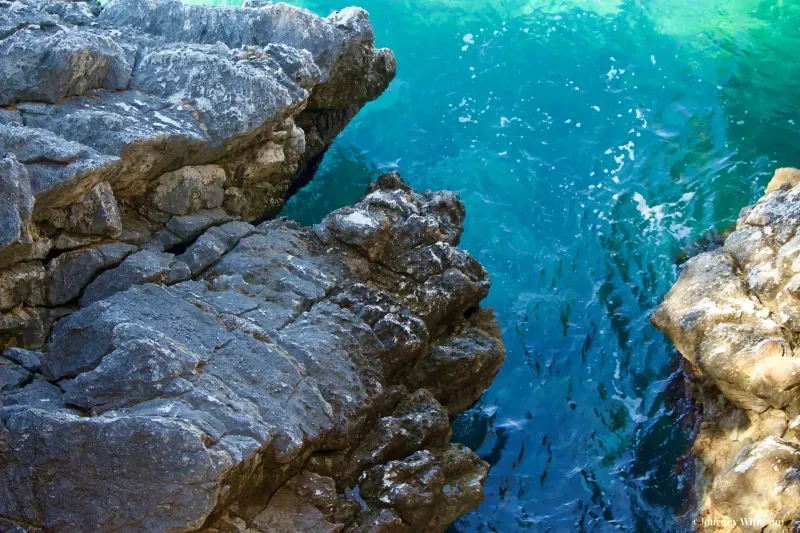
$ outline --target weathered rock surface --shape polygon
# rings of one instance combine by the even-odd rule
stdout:
[[[21,345],[38,350],[51,320],[46,308],[75,306],[82,296],[87,303],[117,290],[104,277],[84,296],[83,289],[101,273],[125,258],[106,257],[97,246],[127,244],[154,254],[126,259],[127,273],[133,280],[185,279],[204,261],[196,256],[191,266],[161,254],[182,249],[210,227],[237,220],[256,221],[275,216],[290,193],[307,181],[331,141],[364,104],[380,95],[394,76],[395,64],[391,51],[373,48],[374,35],[365,11],[350,7],[324,18],[287,4],[271,3],[245,8],[216,8],[183,5],[179,0],[110,0],[105,6],[89,1],[43,0],[0,1],[0,312],[0,346]],[[58,287],[64,277],[80,277],[71,287]],[[125,287],[130,281],[114,280]]]
[[[165,217],[223,205],[230,214],[252,220],[276,213],[294,182],[306,180],[306,163],[318,159],[339,131],[366,102],[380,95],[394,75],[394,58],[389,50],[376,50],[366,11],[350,7],[323,19],[307,11],[280,3],[255,8],[225,9],[183,5],[177,0],[111,0],[101,10],[92,3],[51,0],[22,0],[4,3],[0,16],[0,102],[3,120],[0,130],[3,176],[0,185],[9,201],[0,212],[4,246],[20,240],[30,219],[49,223],[48,232],[61,230],[92,234],[119,233],[118,204],[147,205]],[[301,130],[300,122],[315,125]],[[64,210],[56,217],[52,208]]]
[[[350,7],[324,18],[282,3],[250,2],[238,9],[186,6],[175,0],[111,0],[106,4],[53,0],[0,0],[0,527],[0,531],[204,532],[439,532],[480,501],[488,466],[468,449],[450,443],[450,419],[476,401],[502,365],[504,350],[494,314],[479,305],[489,290],[488,274],[470,255],[457,248],[465,214],[459,198],[450,192],[413,192],[396,173],[382,176],[356,205],[336,211],[313,229],[273,218],[289,195],[308,180],[331,141],[364,104],[380,95],[395,74],[393,54],[373,47],[373,32],[365,11]]]
[[[652,322],[669,336],[684,358],[703,412],[703,420],[692,451],[698,459],[697,489],[701,498],[700,519],[723,525],[720,530],[762,532],[791,530],[800,514],[800,405],[800,259],[800,170],[778,169],[758,204],[742,209],[735,229],[722,248],[696,256],[686,263],[678,281],[652,316]]]
[[[178,255],[107,243],[61,254],[41,276],[50,282],[47,298],[56,305],[87,283],[78,310],[58,320],[41,353],[10,347],[0,361],[0,447],[0,486],[14,489],[0,491],[0,518],[26,531],[426,531],[440,531],[480,502],[488,466],[467,448],[450,444],[449,418],[476,402],[503,362],[504,350],[492,311],[478,308],[489,287],[488,274],[466,253],[456,248],[462,229],[464,207],[453,193],[418,193],[406,187],[397,175],[386,175],[357,205],[336,211],[313,229],[282,219],[255,225],[235,221],[206,230]],[[8,298],[32,298],[27,289]]]

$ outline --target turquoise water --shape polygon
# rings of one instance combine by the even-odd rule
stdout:
[[[454,526],[452,531],[665,531],[681,529],[688,479],[675,464],[689,442],[679,393],[671,394],[667,386],[676,379],[675,352],[648,322],[648,315],[677,277],[676,258],[682,249],[711,230],[723,230],[734,221],[739,209],[756,199],[776,166],[800,165],[800,3],[795,0],[357,0],[371,15],[378,45],[392,47],[398,58],[398,76],[384,96],[364,109],[334,144],[314,182],[290,201],[283,214],[309,224],[360,196],[368,182],[384,171],[397,168],[414,187],[457,190],[468,208],[463,244],[490,272],[494,284],[487,303],[497,310],[508,352],[507,363],[478,406],[455,421],[455,435],[492,464],[485,503]],[[343,0],[296,2],[324,16],[345,5]]]

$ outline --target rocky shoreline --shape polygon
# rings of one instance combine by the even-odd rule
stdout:
[[[0,0],[0,356],[0,531],[263,532],[439,532],[480,502],[488,466],[466,447],[450,443],[450,419],[476,402],[505,359],[499,328],[491,310],[479,307],[491,284],[484,268],[458,246],[465,210],[455,193],[412,191],[395,172],[380,177],[354,206],[337,210],[312,229],[276,217],[287,197],[309,180],[330,143],[365,103],[379,96],[395,74],[393,53],[374,48],[372,29],[365,11],[350,7],[324,18],[285,4],[252,2],[242,9],[186,6],[175,0],[111,0],[105,6],[83,1]]]
[[[686,263],[678,280],[650,320],[670,338],[682,355],[692,397],[703,414],[691,452],[696,459],[695,489],[699,504],[695,527],[699,531],[777,532],[794,530],[800,511],[800,396],[796,393],[800,380],[800,360],[797,349],[800,327],[800,215],[800,170],[786,168],[777,170],[764,195],[756,204],[741,211],[734,231],[725,240],[723,247],[697,255]]]

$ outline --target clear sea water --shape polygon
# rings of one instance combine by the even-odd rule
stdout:
[[[506,364],[479,404],[454,423],[455,438],[473,447],[491,466],[484,503],[452,527],[455,532],[679,531],[685,524],[687,478],[678,463],[691,438],[681,420],[681,396],[667,388],[676,378],[675,352],[647,318],[677,277],[676,259],[687,245],[733,223],[740,208],[757,199],[776,166],[800,165],[800,0],[353,0],[370,12],[378,45],[393,48],[399,61],[397,78],[381,98],[367,106],[335,142],[313,182],[288,203],[283,214],[313,224],[333,209],[353,202],[379,173],[397,168],[415,188],[457,190],[466,205],[468,215],[462,245],[485,265],[494,281],[487,303],[497,311],[508,352]],[[324,16],[346,5],[346,0],[299,0],[295,2]]]

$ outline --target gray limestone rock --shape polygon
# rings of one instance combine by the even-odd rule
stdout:
[[[71,203],[80,201],[94,184],[94,176],[100,173],[112,172],[113,165],[118,162],[118,158],[104,155],[84,145],[67,140],[45,129],[10,125],[0,128],[0,151],[13,153],[18,161],[25,165],[30,179],[30,189],[35,198],[34,219],[38,213],[49,213],[49,208],[65,206]]]
[[[0,357],[0,393],[8,391],[12,391],[21,387],[24,383],[30,379],[31,375],[25,368],[3,357]]]
[[[353,448],[335,452],[319,453],[312,456],[307,465],[308,470],[333,478],[341,486],[351,486],[356,483],[360,474],[375,465],[384,464],[388,461],[404,459],[417,450],[424,448],[439,448],[447,446],[451,436],[447,411],[440,405],[429,391],[422,389],[410,394],[404,389],[398,389],[395,394],[401,398],[391,412],[376,421],[372,430],[362,437]]]
[[[62,399],[63,393],[59,387],[46,380],[40,375],[32,373],[32,379],[21,388],[17,388],[5,392],[2,397],[5,406],[28,406],[35,405],[38,409],[57,412],[62,412],[66,407]],[[29,525],[25,531],[38,531],[37,526]]]
[[[152,282],[175,283],[188,279],[188,269],[185,264],[175,261],[174,255],[143,250],[129,256],[117,267],[102,273],[87,286],[81,299],[81,305],[85,306],[124,290],[131,286]],[[105,261],[101,254],[100,260]]]
[[[244,222],[231,222],[221,226],[211,228],[187,248],[177,259],[187,264],[193,276],[197,275],[220,259],[223,255],[235,247],[241,239],[257,232],[256,228]]]
[[[18,348],[9,348],[2,354],[4,358],[20,366],[30,372],[36,373],[40,372],[40,361],[41,355],[40,353]]]
[[[46,530],[81,531],[116,530],[149,532],[198,529],[217,499],[219,487],[214,480],[224,459],[209,452],[199,433],[176,420],[164,417],[85,417],[65,409],[51,410],[20,403],[2,408],[0,420],[7,452],[3,454],[4,487],[14,486],[13,494],[5,492],[0,504],[3,515],[18,523],[37,525]],[[154,472],[166,473],[167,478],[153,476]]]
[[[467,253],[457,249],[465,212],[456,194],[412,191],[397,174],[382,176],[355,206],[338,210],[313,229],[283,219],[269,220],[310,177],[330,143],[366,102],[380,96],[395,74],[393,53],[377,49],[366,11],[349,7],[324,18],[284,3],[254,3],[239,9],[190,6],[175,0],[110,0],[103,8],[95,1],[0,0],[0,350],[0,530],[149,532],[440,531],[479,502],[488,466],[469,450],[450,444],[449,418],[473,404],[495,374],[504,355],[494,315],[478,306],[490,287],[487,272]],[[409,482],[377,488],[372,474]],[[788,248],[781,264],[794,257]]]
[[[249,219],[259,218],[285,200],[287,190],[309,161],[320,156],[348,120],[368,101],[377,97],[394,77],[392,53],[374,50],[372,29],[364,11],[347,9],[324,20],[308,11],[280,3],[258,8],[224,9],[183,5],[177,0],[111,0],[101,12],[81,2],[21,0],[0,16],[0,35],[7,35],[0,50],[0,120],[12,129],[0,136],[0,149],[14,153],[30,174],[38,219],[44,218],[50,207],[65,207],[77,202],[96,184],[105,181],[119,198],[140,198],[150,181],[167,172],[229,158],[237,158],[301,115],[314,94],[314,116],[339,115],[347,107],[346,118],[306,133],[326,138],[307,148],[305,141],[263,180],[276,185],[267,191],[256,184],[261,197],[246,207]],[[230,194],[248,197],[238,186]]]
[[[64,253],[55,258],[48,266],[48,283],[47,302],[52,306],[65,304],[79,297],[82,291],[99,273],[120,263],[128,255],[136,251],[136,247],[122,243],[101,245],[95,248],[88,248]]]
[[[191,215],[172,217],[165,226],[165,229],[177,237],[178,242],[182,243],[193,240],[198,237],[207,229],[214,226],[218,226],[235,219],[221,210],[204,210]]]
[[[81,26],[91,23],[99,12],[100,4],[93,0],[88,1],[62,2],[43,2],[35,0],[18,0],[13,3],[13,9],[6,5],[0,13],[0,39],[4,39],[19,30],[31,25],[43,28],[51,28],[60,24],[67,24]]]
[[[28,360],[29,371],[8,360],[8,384],[0,408],[0,423],[10,445],[0,457],[0,486],[14,486],[14,498],[0,497],[0,517],[42,528],[89,531],[104,523],[119,531],[201,530],[271,532],[313,528],[326,531],[441,531],[480,500],[488,466],[466,448],[450,444],[449,417],[468,407],[492,378],[503,355],[493,314],[472,309],[458,291],[397,291],[396,279],[366,251],[328,239],[326,222],[313,230],[281,218],[257,226],[235,221],[207,229],[178,257],[111,243],[64,253],[51,263],[51,279],[76,279],[120,261],[119,266],[103,271],[84,291],[81,309],[57,321],[37,366]],[[421,298],[448,300],[450,326],[432,334],[416,311],[433,305],[416,300],[413,308],[403,303],[409,293]],[[405,229],[411,216],[430,217],[444,227],[436,202],[422,202],[414,209],[392,215],[393,223]],[[401,363],[418,361],[412,376],[423,385],[410,394],[404,385],[413,373],[399,371]],[[429,246],[424,239],[408,237],[403,253],[412,268],[414,249]],[[171,285],[175,264],[184,265],[194,279]],[[30,352],[11,349],[6,356],[22,363],[29,359]],[[68,293],[68,288],[51,282],[50,295]],[[406,278],[412,286],[426,283],[422,277]],[[467,259],[452,264],[456,270],[472,263]],[[449,232],[460,235],[460,221]],[[391,486],[375,485],[385,477]]]
[[[308,92],[290,80],[276,62],[263,49],[233,50],[222,44],[204,44],[168,43],[144,51],[130,82],[132,89],[167,99],[177,97],[190,102],[214,145],[226,139],[252,131],[262,124],[283,114],[293,114],[306,100]]]
[[[176,0],[113,0],[100,9],[99,3],[58,0],[18,0],[0,9],[0,125],[0,272],[26,263],[32,271],[17,274],[23,287],[40,271],[35,262],[51,263],[63,252],[94,248],[112,238],[154,253],[182,253],[208,228],[237,220],[262,221],[278,213],[288,196],[305,183],[332,139],[366,102],[377,97],[395,76],[392,52],[375,50],[372,30],[364,10],[348,9],[325,18],[287,4],[268,4],[257,9],[186,6]],[[42,301],[38,288],[32,298],[4,298],[0,309],[8,315],[8,328],[0,328],[0,345],[19,342],[23,331],[40,331],[49,322],[36,319],[43,311],[11,310],[14,305],[38,306]],[[47,306],[75,297],[98,272],[94,265],[62,286]],[[193,268],[178,261],[164,275],[169,284],[189,279]],[[196,257],[196,271],[213,262],[211,248],[205,258]]]
[[[329,532],[333,533],[342,530],[345,524],[352,522],[360,506],[354,499],[340,496],[332,479],[306,471],[302,471],[287,481],[283,487],[276,492],[265,509],[255,517],[251,527],[258,531],[268,531],[276,533],[292,533],[300,531]]]
[[[0,250],[25,238],[33,210],[34,200],[31,192],[30,183],[27,171],[23,165],[19,163],[13,154],[3,154],[0,160],[0,197],[2,201],[0,205]]]
[[[16,110],[0,108],[0,125],[23,125],[22,117],[20,113]]]
[[[439,455],[423,449],[400,461],[390,461],[384,465],[374,467],[366,472],[359,484],[361,496],[369,503],[378,508],[392,508],[413,531],[424,532],[443,532],[456,516],[460,516],[466,510],[480,502],[482,498],[482,475],[489,469],[466,448],[461,445],[453,445]]]
[[[65,97],[80,95],[91,89],[102,88],[113,90],[126,89],[132,70],[132,58],[111,36],[86,28],[63,29],[56,25],[50,31],[34,26],[23,27],[0,42],[0,105],[4,106],[27,100],[54,103]]]
[[[411,387],[424,387],[431,391],[439,402],[451,413],[459,413],[472,406],[491,383],[503,363],[505,352],[497,322],[491,309],[481,309],[471,316],[460,332],[433,343],[430,347],[428,353],[418,358],[413,368],[409,370],[406,381]]]

